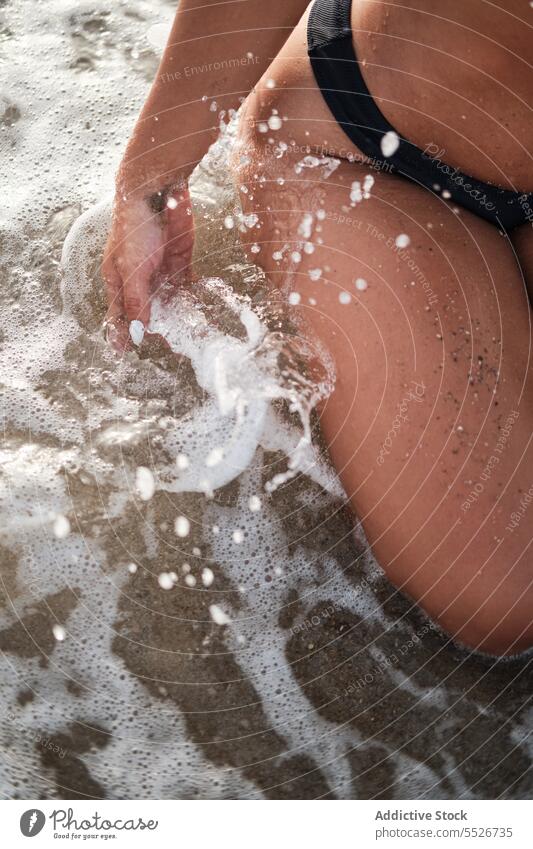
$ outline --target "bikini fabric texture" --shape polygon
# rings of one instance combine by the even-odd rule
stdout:
[[[443,152],[435,145],[429,145],[424,151],[399,135],[383,115],[366,86],[353,46],[351,23],[351,0],[316,0],[308,21],[308,53],[316,81],[332,114],[345,133],[359,150],[370,159],[373,167],[405,177],[452,203],[463,207],[507,232],[527,222],[533,222],[533,193],[514,192],[477,180],[446,164],[440,157]],[[399,144],[392,156],[384,157],[381,145],[383,137],[392,132],[398,136]]]

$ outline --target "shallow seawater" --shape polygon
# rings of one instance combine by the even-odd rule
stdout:
[[[1,217],[0,370],[3,425],[0,486],[1,576],[0,786],[3,797],[304,798],[444,797],[531,796],[530,750],[526,742],[531,726],[529,659],[498,662],[456,649],[384,579],[352,517],[321,444],[317,418],[309,411],[335,379],[326,353],[298,340],[257,268],[246,262],[223,220],[236,206],[226,175],[227,138],[214,147],[195,175],[192,188],[199,238],[196,248],[197,284],[154,306],[153,329],[166,338],[119,357],[107,347],[101,327],[105,309],[98,269],[114,169],[158,62],[152,33],[173,14],[170,2],[16,2],[0,7],[0,63],[4,76],[0,107],[1,172],[6,191]],[[325,367],[308,371],[300,365],[310,352]]]

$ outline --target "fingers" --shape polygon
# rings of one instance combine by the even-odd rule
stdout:
[[[129,347],[129,338],[127,324],[124,318],[124,312],[122,292],[122,281],[119,273],[115,265],[111,247],[109,241],[105,251],[102,267],[102,274],[104,279],[108,308],[104,325],[107,340],[116,351],[122,352]]]
[[[173,290],[190,275],[194,242],[194,222],[190,197],[188,189],[173,192],[167,200],[166,219],[166,240],[163,265],[162,270],[167,278]]]
[[[122,281],[114,262],[112,245],[108,242],[105,249],[102,267],[102,273],[104,280],[109,312],[112,315],[117,315],[122,313],[123,306],[122,301]]]
[[[124,313],[128,322],[136,320],[141,321],[145,326],[149,324],[150,312],[151,283],[155,274],[160,268],[164,253],[165,229],[163,216],[143,210],[144,218],[137,219],[133,227],[128,227],[126,235],[117,251],[117,266],[123,282],[122,294]],[[126,221],[125,226],[130,222]]]
[[[190,270],[194,240],[194,227],[189,191],[185,189],[171,194],[163,211],[154,213],[144,200],[126,202],[118,211],[106,249],[103,268],[108,304],[108,313],[106,322],[108,337],[115,348],[123,350],[142,335],[150,320],[150,300],[156,281],[160,280],[164,285],[167,279],[176,284],[183,282],[184,275]],[[132,335],[132,323],[141,322],[144,327],[134,326]]]
[[[108,342],[118,353],[122,353],[131,348],[131,341],[127,323],[123,316],[116,317],[107,315],[105,323],[106,337]]]
[[[150,275],[144,265],[131,274],[126,279],[124,287],[124,313],[128,322],[139,321],[146,327],[149,323],[150,319]]]

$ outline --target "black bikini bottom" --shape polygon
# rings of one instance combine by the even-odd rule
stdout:
[[[370,160],[373,167],[403,176],[439,195],[450,202],[463,207],[506,231],[533,220],[533,193],[523,193],[506,190],[468,176],[446,164],[441,158],[442,151],[434,144],[422,150],[407,140],[399,136],[380,110],[366,86],[354,49],[351,28],[351,0],[315,0],[308,22],[308,53],[317,83],[330,110],[340,126],[358,149]]]

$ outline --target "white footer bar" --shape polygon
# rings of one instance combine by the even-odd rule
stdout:
[[[33,801],[3,801],[0,808],[2,845],[7,847],[30,846],[35,848],[66,845],[134,847],[193,847],[222,849],[327,849],[334,847],[365,849],[369,847],[456,847],[516,847],[528,849],[533,846],[532,823],[533,803],[528,801],[405,801],[149,801]]]

